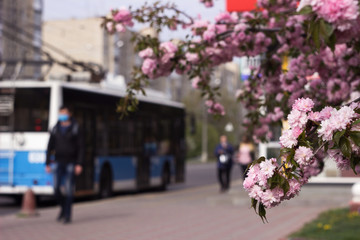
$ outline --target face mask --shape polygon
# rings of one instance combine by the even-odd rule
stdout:
[[[58,118],[60,122],[61,120],[61,122],[69,120],[69,116],[65,114],[59,114],[59,118]]]

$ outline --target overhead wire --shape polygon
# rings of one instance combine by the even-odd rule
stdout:
[[[105,73],[101,65],[93,63],[87,63],[80,61],[76,60],[71,56],[57,47],[44,41],[43,39],[39,38],[38,39],[41,43],[41,45],[46,47],[54,52],[55,52],[69,60],[72,63],[67,63],[55,60],[54,57],[51,57],[52,60],[58,64],[64,67],[68,68],[73,71],[77,71],[77,69],[71,65],[75,65],[80,67],[84,70],[89,71],[93,74],[101,76]],[[28,38],[29,40],[33,41],[34,36],[35,35],[25,30],[17,25],[6,20],[2,17],[0,15],[0,20],[3,24],[11,29],[16,30],[16,34],[21,34]],[[46,55],[51,56],[51,54],[45,51],[40,48],[40,50],[44,53],[46,53]],[[22,45],[23,44],[30,45],[28,44],[23,41]],[[37,47],[33,45],[35,44],[30,44],[34,47]],[[98,69],[94,69],[94,67],[96,68]]]

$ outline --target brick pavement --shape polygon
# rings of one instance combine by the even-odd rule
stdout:
[[[306,222],[316,217],[319,212],[332,207],[346,206],[350,198],[350,187],[320,187],[312,186],[304,189],[301,196],[295,200],[287,202],[282,206],[269,210],[268,215],[269,223],[263,224],[260,219],[249,207],[249,201],[238,180],[229,193],[219,194],[217,185],[208,186],[160,193],[146,193],[127,196],[121,196],[106,200],[78,203],[74,207],[74,219],[72,225],[63,225],[54,221],[59,208],[53,207],[39,210],[41,216],[25,219],[10,215],[0,217],[0,240],[103,240],[210,240],[275,239],[283,239],[290,233],[298,229]]]

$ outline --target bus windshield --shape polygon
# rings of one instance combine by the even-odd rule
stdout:
[[[50,88],[0,88],[0,132],[9,132],[13,131],[18,132],[41,132],[48,131],[48,123],[50,99]]]

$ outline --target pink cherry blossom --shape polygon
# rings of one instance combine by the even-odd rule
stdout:
[[[223,12],[221,13],[215,17],[215,22],[217,23],[221,22],[226,23],[236,23],[238,19],[237,15],[231,14],[228,12]]]
[[[309,165],[311,162],[313,155],[313,153],[311,149],[303,146],[300,146],[295,152],[294,160],[301,166]]]
[[[320,129],[318,131],[318,135],[325,141],[330,141],[332,139],[333,133],[335,129],[332,123],[329,119],[322,121],[321,124]]]
[[[294,179],[290,179],[289,182],[290,188],[288,192],[286,194],[286,199],[289,199],[297,195],[299,192],[301,188],[301,185],[298,180]]]
[[[272,176],[274,173],[275,168],[276,170],[276,165],[273,163],[276,162],[276,159],[268,159],[270,160],[266,160],[260,163],[260,169],[263,174],[268,178]]]
[[[319,16],[323,18],[327,21],[335,24],[340,31],[345,31],[351,27],[351,21],[356,20],[359,15],[358,1],[354,0],[315,0],[311,2],[313,8],[318,14]]]
[[[113,17],[115,21],[120,22],[122,22],[131,21],[132,17],[130,11],[129,12],[126,8],[122,8],[120,9],[115,13],[114,17]]]
[[[263,191],[260,186],[256,185],[255,185],[250,189],[249,190],[249,195],[250,197],[255,199],[259,201],[261,200],[263,193]]]
[[[200,88],[199,87],[199,83],[203,81],[202,80],[200,77],[195,77],[197,78],[192,79],[192,87],[196,89]]]
[[[280,138],[280,144],[282,147],[291,148],[297,145],[298,142],[296,137],[294,137],[292,130],[293,129],[287,129],[289,130],[284,130],[283,133]]]
[[[255,184],[255,179],[253,178],[248,177],[244,180],[243,185],[245,189],[251,189]]]
[[[178,48],[175,44],[170,41],[168,42],[164,42],[160,44],[160,49],[165,51],[166,53],[173,54],[176,52],[177,52]]]
[[[118,22],[115,26],[116,31],[119,32],[125,32],[126,30],[125,26],[123,24],[119,23]]]
[[[203,34],[203,36],[204,40],[209,41],[213,40],[216,36],[216,26],[214,25],[209,25],[207,29]]]
[[[141,68],[144,74],[148,75],[150,77],[154,76],[154,71],[156,68],[157,63],[156,60],[148,58],[146,59],[145,59],[142,65],[142,68]]]
[[[273,207],[277,205],[281,202],[281,199],[284,195],[284,193],[282,189],[277,187],[278,188],[271,189],[273,190],[268,189],[262,194],[261,199],[261,200],[265,207],[269,208]]]
[[[128,26],[131,27],[135,24],[132,21],[132,15],[130,11],[125,8],[122,8],[114,12],[113,19],[115,22],[123,24],[124,26]]]
[[[337,149],[332,149],[328,151],[329,156],[334,159],[338,168],[342,170],[346,170],[350,168],[350,160],[346,158],[342,155],[341,151]]]
[[[154,57],[154,52],[152,48],[149,47],[139,52],[139,56],[142,58],[150,58]]]
[[[314,102],[309,98],[300,98],[296,100],[292,107],[293,109],[304,112],[308,112],[311,111],[314,106]]]
[[[306,113],[305,112],[294,109],[293,109],[288,116],[288,122],[291,128],[293,128],[297,127],[301,129],[303,129],[305,126],[308,120],[308,117]]]
[[[112,33],[114,30],[114,23],[112,22],[107,22],[106,24],[106,28],[109,33]]]
[[[193,35],[202,35],[202,34],[207,28],[209,24],[209,21],[205,20],[200,20],[202,19],[198,20],[194,21],[194,22],[191,26],[192,31]]]
[[[334,110],[334,108],[330,107],[326,107],[322,109],[320,113],[320,120],[325,120],[330,118],[331,116],[331,114]]]
[[[292,136],[297,139],[301,134],[304,130],[298,127],[296,127],[292,129]]]
[[[322,120],[320,112],[310,112],[308,116],[310,120],[317,122],[321,121]]]
[[[325,120],[321,122],[320,127],[318,131],[318,135],[325,141],[330,141],[332,138],[334,132],[337,131],[346,129],[347,125],[351,123],[353,119],[357,116],[353,109],[349,106],[345,106],[338,110],[334,109],[331,113],[331,114],[330,118]]]
[[[199,55],[196,53],[191,53],[189,52],[185,54],[185,56],[186,60],[192,63],[197,63],[199,60]]]
[[[204,3],[205,7],[209,8],[213,6],[213,0],[200,0],[201,3]]]

